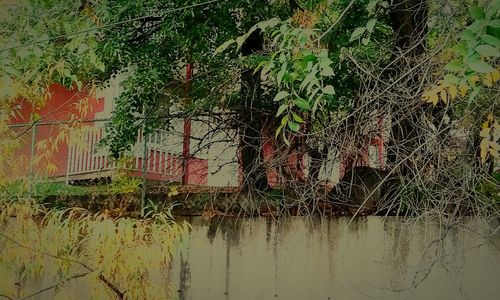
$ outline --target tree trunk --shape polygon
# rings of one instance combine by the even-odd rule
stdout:
[[[391,8],[390,15],[393,29],[396,34],[396,45],[406,56],[410,61],[421,54],[425,51],[425,40],[427,32],[427,15],[428,9],[426,0],[399,0],[394,2]],[[408,111],[408,103],[402,103],[401,107],[398,105],[395,106],[392,114],[392,138],[389,142],[387,158],[390,165],[395,165],[400,159],[404,159],[419,143],[418,139],[420,132],[415,125],[419,123],[418,117],[423,113],[422,107],[413,107],[414,111]],[[402,165],[400,172],[404,175],[408,175],[411,170],[411,163]],[[419,79],[416,75],[413,80],[408,81],[410,85],[419,84]],[[401,72],[407,71],[408,65],[404,65]]]
[[[402,51],[410,50],[410,56],[416,56],[423,53],[425,50],[425,40],[427,32],[427,12],[428,14],[427,0],[399,0],[394,2],[393,6],[391,7],[390,16],[392,23],[392,27],[396,35],[396,44]]]
[[[248,192],[253,190],[264,191],[269,188],[262,152],[262,142],[261,133],[266,120],[265,116],[257,112],[253,108],[259,106],[254,104],[258,101],[262,93],[260,85],[260,73],[253,74],[253,70],[249,69],[243,69],[241,75],[241,93],[240,116],[240,138],[241,164],[244,176],[242,190]],[[262,50],[264,42],[262,32],[258,30],[252,33],[242,46],[242,55],[249,55],[255,52]]]

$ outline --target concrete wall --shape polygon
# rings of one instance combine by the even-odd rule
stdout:
[[[432,223],[424,224],[411,221],[406,224],[395,218],[390,218],[385,221],[381,217],[356,218],[348,228],[349,218],[315,220],[298,218],[290,218],[279,221],[264,218],[252,219],[214,219],[210,222],[197,218],[191,220],[193,227],[192,237],[185,250],[176,257],[171,270],[171,278],[178,291],[179,299],[205,300],[210,299],[284,299],[288,300],[319,299],[451,299],[497,299],[500,289],[498,284],[500,256],[500,235],[496,234],[488,240],[479,235],[489,235],[488,229],[469,220],[465,223],[475,232],[453,228],[441,243],[430,243],[442,234],[438,226]]]

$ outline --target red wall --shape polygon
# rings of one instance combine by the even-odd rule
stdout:
[[[28,124],[27,126],[17,127],[13,130],[19,134],[20,146],[18,153],[19,171],[13,177],[24,176],[28,174],[31,151],[31,132],[30,122],[32,114],[37,114],[37,120],[35,144],[39,146],[43,144],[50,145],[55,144],[55,139],[62,131],[64,124],[47,125],[43,123],[53,123],[78,119],[89,120],[95,119],[95,114],[104,110],[104,99],[97,99],[86,92],[80,92],[76,90],[68,90],[64,87],[54,84],[49,89],[50,96],[42,107],[35,107],[30,103],[21,99],[15,103],[16,117],[11,118],[10,123],[13,125]],[[68,149],[66,140],[62,140],[53,151],[49,151],[36,148],[35,155],[38,159],[34,169],[37,176],[66,176]],[[149,159],[149,168],[158,171],[158,173],[151,172],[146,175],[149,180],[170,181],[181,181],[183,172],[182,158],[175,156],[166,158],[157,158],[158,162],[156,166],[152,166],[153,160]],[[187,184],[200,185],[206,185],[208,178],[208,161],[203,159],[190,158],[188,162],[189,175]],[[88,101],[88,111],[82,114],[77,107],[84,101]],[[170,167],[172,175],[159,175],[159,168]],[[48,174],[47,163],[55,164],[56,170]],[[142,176],[140,171],[130,172],[131,176]],[[94,123],[82,123],[82,125],[92,126]],[[151,153],[150,158],[155,154]]]
[[[63,124],[56,124],[60,121],[68,121],[72,119],[95,119],[95,113],[104,110],[104,100],[93,97],[86,92],[80,92],[76,90],[68,90],[62,86],[56,84],[49,86],[49,95],[44,104],[39,107],[34,106],[22,98],[14,104],[15,116],[11,118],[10,123],[14,125],[25,124],[30,124],[32,113],[39,122],[36,127],[35,142],[36,146],[35,156],[37,158],[34,168],[36,175],[64,176],[66,173],[66,166],[68,151],[67,144],[63,138],[58,144],[55,139],[62,131]],[[31,152],[31,143],[32,129],[28,126],[15,128],[15,130],[20,136],[20,147],[18,153],[19,158],[23,158],[26,162],[30,160]],[[87,100],[88,113],[84,114],[78,110],[77,105]],[[47,171],[47,164],[53,163],[57,169],[49,173]],[[28,173],[28,166],[20,167],[26,174],[16,174],[16,176],[25,175]],[[44,144],[46,145],[49,150],[39,148]],[[51,125],[44,123],[54,123]]]

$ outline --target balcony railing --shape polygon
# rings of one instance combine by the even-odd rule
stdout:
[[[144,163],[146,173],[165,177],[172,176],[176,176],[182,172],[181,148],[178,142],[183,140],[174,134],[164,130],[157,130],[153,133],[147,135],[145,140],[142,130],[139,130],[135,143],[130,150],[125,155],[129,158],[127,166],[127,170],[142,172]],[[67,172],[66,179],[75,178],[79,178],[84,179],[105,176],[117,167],[116,161],[109,158],[109,150],[99,144],[104,137],[105,133],[103,127],[89,127],[80,128],[70,140],[68,144]],[[146,147],[143,146],[146,140]]]

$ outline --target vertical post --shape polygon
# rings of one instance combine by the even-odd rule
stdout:
[[[183,145],[183,171],[182,184],[186,186],[189,182],[189,172],[190,148],[191,126],[191,120],[189,117],[184,119]],[[186,67],[186,83],[185,88],[186,104],[188,103],[188,99],[189,85],[191,79],[192,71],[192,64],[188,63]]]
[[[35,153],[36,133],[36,122],[33,122],[32,126],[32,130],[31,135],[32,133],[31,142],[31,151],[30,155],[29,172],[29,182],[28,197],[31,198],[32,196],[34,180],[34,165]]]
[[[379,168],[384,169],[385,165],[384,158],[384,142],[385,142],[383,138],[385,136],[384,129],[384,116],[379,116],[378,123],[379,137],[377,145],[378,147],[378,152]]]
[[[142,170],[142,184],[141,205],[141,217],[144,217],[145,213],[146,197],[146,174],[147,168],[146,170],[147,163],[148,157],[147,159],[148,154],[147,147],[146,126],[146,106],[144,103],[143,108],[143,126],[142,131],[143,149]]]
[[[71,161],[72,147],[70,144],[69,139],[67,143],[68,150],[67,154],[66,167],[65,184],[68,185],[69,185],[69,179],[70,167]]]

